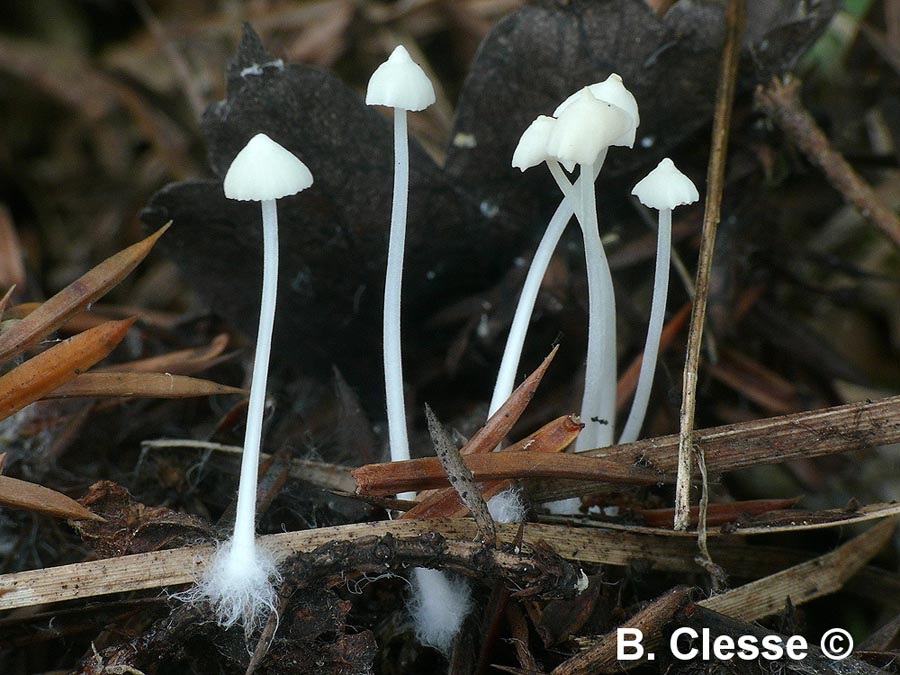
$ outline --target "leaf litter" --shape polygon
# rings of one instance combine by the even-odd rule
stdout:
[[[533,369],[562,330],[562,344],[536,398],[516,404],[517,423],[484,422],[483,403],[516,293],[489,293],[531,249],[553,192],[541,178],[513,174],[507,151],[528,120],[580,86],[616,70],[641,95],[642,148],[612,161],[601,191],[619,282],[624,356],[638,364],[648,257],[627,248],[647,238],[623,188],[663,154],[679,153],[696,176],[702,175],[722,34],[723,3],[570,2],[488,3],[462,1],[443,14],[430,5],[390,8],[370,3],[350,22],[334,3],[255,7],[251,19],[264,37],[246,34],[228,73],[226,99],[208,109],[202,124],[212,177],[218,175],[251,132],[275,132],[313,168],[318,189],[286,206],[287,277],[282,288],[268,442],[274,458],[264,484],[261,532],[288,528],[283,553],[366,536],[409,538],[438,532],[454,545],[477,535],[456,492],[443,489],[396,521],[384,523],[381,507],[321,489],[347,489],[349,470],[378,466],[380,405],[377,323],[390,169],[389,125],[340,80],[324,71],[290,63],[242,78],[241,68],[298,53],[335,68],[356,87],[396,37],[410,38],[446,86],[445,109],[416,123],[424,145],[413,149],[412,221],[429,225],[413,229],[407,297],[411,398],[430,402],[459,437],[462,460],[505,477],[480,483],[484,496],[519,479],[534,509],[522,529],[498,526],[499,542],[540,548],[542,541],[620,591],[552,605],[570,620],[550,651],[528,629],[553,621],[549,600],[506,599],[494,625],[466,633],[476,655],[481,635],[510,635],[519,640],[514,651],[486,638],[480,656],[507,669],[586,672],[577,660],[611,647],[602,636],[631,621],[659,629],[692,622],[730,631],[773,610],[770,628],[799,617],[844,616],[846,607],[890,607],[897,588],[885,562],[868,562],[889,537],[889,519],[851,540],[838,526],[892,517],[889,456],[874,448],[898,441],[897,369],[890,363],[894,259],[804,166],[752,110],[747,92],[795,66],[835,10],[835,3],[750,3],[716,265],[711,322],[720,361],[702,364],[697,442],[705,448],[712,484],[710,555],[730,573],[739,622],[725,623],[680,587],[660,597],[659,590],[685,582],[706,589],[709,580],[694,561],[693,533],[679,536],[640,517],[667,517],[672,494],[663,486],[674,468],[674,437],[684,316],[673,311],[646,441],[577,457],[564,452],[580,428],[570,415],[582,348],[583,288],[576,255],[561,251],[542,295],[523,363]],[[81,55],[67,67],[96,74],[131,51],[131,80],[98,80],[85,99],[71,98],[57,61],[47,63],[41,96],[57,97],[84,113],[79,123],[94,130],[109,202],[97,210],[104,233],[116,233],[124,182],[109,169],[128,156],[137,168],[127,176],[151,230],[176,221],[159,243],[182,268],[185,280],[140,295],[145,313],[108,361],[63,385],[122,395],[208,370],[229,389],[198,383],[196,391],[238,391],[245,384],[241,348],[254,328],[258,249],[246,208],[223,202],[217,178],[170,185],[150,197],[167,180],[197,175],[199,162],[185,157],[183,140],[202,145],[182,91],[206,82],[208,101],[221,96],[219,69],[237,29],[217,14],[160,3],[142,16],[149,32],[111,38],[114,49],[95,60]],[[192,544],[227,526],[236,463],[226,449],[240,441],[240,407],[217,395],[208,404],[121,399],[94,407],[54,466],[25,453],[28,439],[66,427],[77,400],[40,401],[9,452],[6,471],[78,494],[110,471],[115,482],[95,484],[86,503],[115,527],[78,531],[109,568],[55,568],[13,559],[0,579],[0,600],[19,607],[32,602],[6,584],[30,584],[45,602],[183,583],[191,579]],[[414,648],[402,626],[401,581],[367,582],[364,562],[346,572],[360,595],[339,586],[287,601],[270,649],[254,662],[260,672],[300,672],[315,659],[323,672],[417,672],[444,667],[435,655]],[[49,656],[42,670],[111,668],[245,671],[243,640],[203,627],[199,616],[175,607],[167,621],[133,619],[112,639],[89,648],[97,629],[33,639],[82,651],[82,661]],[[822,94],[815,81],[804,89],[826,118],[865,120],[867,139],[890,137],[890,105],[870,79],[857,78],[851,88],[866,90],[882,118]],[[75,338],[110,318],[89,300],[29,344],[39,352],[6,374],[51,351],[38,343],[60,329]],[[49,255],[42,269],[59,275],[45,286],[62,288],[87,266],[74,248],[55,260],[31,238],[22,237],[22,256]],[[675,224],[682,257],[692,268],[699,219],[694,211]],[[583,479],[607,462],[621,474],[654,477],[646,486]],[[874,158],[846,155],[872,181],[891,163],[889,144]],[[540,503],[560,497],[584,497],[578,516],[546,516]],[[68,173],[58,194],[87,214],[91,196]],[[0,49],[0,70],[19,78],[42,69]],[[163,435],[200,440],[195,447],[164,443],[137,461],[139,441]],[[60,551],[71,549],[71,533],[42,518],[38,525]],[[428,454],[424,418],[418,411],[411,421],[415,447]],[[107,128],[124,128],[146,145],[117,146]],[[541,465],[566,465],[567,479],[530,477]],[[94,259],[114,238],[81,233]],[[753,582],[795,602],[791,611],[754,590]],[[831,594],[804,607],[797,598],[814,586]],[[486,36],[469,69],[438,44],[471,55]],[[335,37],[326,48],[314,39],[321,19]],[[43,296],[28,277],[15,301]],[[106,307],[128,307],[129,280]],[[845,151],[862,122],[833,137]],[[464,438],[487,452],[509,438],[504,452],[468,454]],[[28,311],[6,311],[6,328],[26,322]],[[86,559],[84,550],[49,557],[58,564]],[[626,370],[619,385],[621,406],[634,384]],[[414,460],[429,467],[429,480],[447,480],[440,465]],[[865,392],[858,403],[843,398],[851,383]],[[64,156],[80,169],[90,163],[70,148]],[[173,78],[172,51],[188,55]],[[15,225],[34,221],[13,203]],[[387,482],[410,469],[385,466]],[[165,60],[153,51],[159,40],[169,40]],[[330,384],[335,366],[343,376],[337,394]],[[30,53],[66,52],[49,42]],[[869,464],[882,482],[859,478]],[[136,539],[116,540],[124,530],[140,532]],[[347,556],[364,554],[363,544],[348,547]],[[47,221],[47,242],[61,241]],[[684,288],[673,309],[690,301]],[[285,109],[284,96],[303,104]],[[445,113],[456,99],[456,120]]]

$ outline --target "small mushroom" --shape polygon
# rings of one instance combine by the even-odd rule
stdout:
[[[618,443],[628,443],[637,440],[645,417],[655,372],[666,307],[671,249],[671,224],[672,208],[693,203],[699,199],[699,194],[693,182],[676,168],[670,158],[664,158],[659,165],[636,185],[632,192],[645,206],[659,210],[657,252],[653,293],[650,318],[639,378],[631,409]]]
[[[404,400],[400,327],[402,272],[405,242],[409,174],[407,110],[420,111],[435,102],[435,96],[432,84],[420,66],[414,63],[404,46],[397,46],[386,62],[378,67],[371,77],[367,89],[366,104],[394,107],[394,142],[395,146],[393,199],[384,298],[383,327],[383,347],[388,432],[392,462],[410,459]],[[403,493],[400,498],[414,498],[414,493]]]
[[[294,155],[263,133],[253,137],[234,159],[223,182],[226,198],[261,202],[264,248],[262,297],[243,452],[233,537],[218,549],[195,595],[209,600],[215,609],[219,623],[227,627],[242,619],[246,628],[252,627],[264,611],[274,608],[275,596],[273,584],[278,575],[272,554],[256,545],[255,526],[257,481],[268,369],[276,301],[278,265],[278,232],[276,200],[299,192],[311,186],[314,180],[307,167]]]

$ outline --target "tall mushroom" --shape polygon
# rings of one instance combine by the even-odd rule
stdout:
[[[575,211],[582,227],[588,279],[589,303],[588,347],[585,374],[585,386],[581,414],[586,426],[576,442],[577,449],[612,445],[615,410],[616,367],[615,302],[611,274],[599,233],[594,184],[595,167],[604,161],[609,145],[622,141],[632,122],[631,116],[618,106],[599,101],[586,86],[562,111],[548,139],[547,153],[564,164],[581,166],[575,190],[578,202]]]
[[[404,253],[409,177],[407,111],[421,111],[436,101],[433,86],[421,67],[414,63],[404,46],[397,46],[385,63],[381,64],[371,76],[367,89],[366,104],[394,107],[394,183],[391,224],[384,298],[383,330],[386,401],[391,461],[400,461],[410,459],[404,402],[400,330],[402,270]],[[437,570],[414,568],[411,574],[413,594],[410,606],[419,640],[447,654],[471,604],[470,589],[466,582]],[[397,495],[407,499],[415,499],[414,491]]]
[[[255,534],[255,512],[259,459],[268,369],[276,301],[278,265],[278,232],[276,200],[299,192],[311,186],[313,178],[308,168],[290,152],[261,132],[253,137],[234,159],[224,179],[224,193],[229,199],[260,202],[262,211],[264,256],[262,297],[243,452],[233,537],[218,549],[198,590],[198,595],[209,600],[214,606],[219,624],[230,626],[242,619],[247,630],[251,629],[262,612],[274,606],[275,594],[272,582],[278,577],[274,561],[270,553],[257,545]]]
[[[650,319],[637,387],[630,412],[618,443],[628,443],[637,440],[645,417],[653,381],[666,308],[671,248],[671,222],[672,208],[693,203],[699,199],[699,194],[693,182],[676,168],[671,159],[665,158],[644,178],[636,184],[632,192],[645,206],[659,210],[657,253]]]
[[[410,458],[404,401],[400,328],[402,272],[404,253],[408,194],[409,172],[407,122],[407,111],[420,111],[435,102],[433,84],[418,64],[414,63],[403,45],[396,47],[388,59],[375,70],[368,83],[366,103],[394,108],[394,182],[387,268],[384,295],[383,333],[386,403],[391,461],[402,461]],[[405,493],[400,497],[413,498],[415,493]]]

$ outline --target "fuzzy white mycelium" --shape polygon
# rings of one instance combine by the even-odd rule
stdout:
[[[417,639],[422,643],[438,650],[445,655],[449,655],[455,638],[473,606],[471,586],[468,581],[464,578],[437,570],[422,568],[415,568],[410,576],[413,589],[409,603],[409,610],[413,620]]]

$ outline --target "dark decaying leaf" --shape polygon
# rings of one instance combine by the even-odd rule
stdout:
[[[199,518],[163,507],[151,507],[135,501],[125,488],[111,481],[99,481],[90,487],[87,493],[79,502],[104,518],[103,522],[80,522],[75,525],[84,542],[102,558],[116,557],[124,555],[147,552],[195,543],[209,537],[210,533],[207,525]]]
[[[559,102],[581,87],[605,79],[612,71],[620,74],[638,102],[641,118],[634,150],[612,149],[603,175],[632,171],[656,162],[711,120],[725,28],[725,2],[680,0],[661,18],[642,0],[540,0],[526,6],[497,24],[482,44],[462,92],[447,157],[447,171],[489,207],[517,219],[533,218],[531,195],[543,194],[558,202],[558,195],[546,171],[528,171],[524,176],[510,166],[510,158],[522,132],[538,114],[552,115]],[[781,2],[768,0],[747,3],[755,8],[748,12],[745,51],[747,66],[753,65],[753,81],[767,80],[773,73],[788,69],[826,25],[838,4],[833,0],[813,4],[798,0]]]
[[[523,7],[495,26],[479,50],[461,95],[444,172],[412,142],[409,222],[404,279],[405,357],[412,363],[419,355],[441,353],[448,339],[423,339],[421,315],[457,297],[486,288],[507,269],[513,257],[528,249],[543,226],[546,208],[559,197],[546,173],[536,170],[522,176],[509,163],[519,135],[536,115],[552,113],[558,102],[580,87],[619,72],[638,98],[642,121],[636,150],[611,152],[610,172],[632,171],[649,164],[707,124],[711,116],[724,27],[724,3],[682,0],[660,19],[640,0],[541,0]],[[227,99],[209,107],[202,122],[214,178],[170,185],[156,195],[142,216],[148,228],[175,221],[163,244],[212,307],[251,335],[256,328],[262,260],[258,205],[225,200],[220,181],[236,153],[257,132],[266,132],[308,164],[316,180],[312,189],[280,201],[282,258],[273,368],[295,367],[320,376],[336,364],[368,404],[380,398],[380,313],[392,184],[392,141],[390,122],[334,76],[309,66],[282,63],[267,53],[249,26],[228,72]],[[760,77],[791,64],[834,13],[835,0],[811,4],[793,0],[785,3],[760,2],[748,18],[749,53]]]
[[[336,364],[355,387],[381,371],[378,361],[371,356],[380,352],[380,314],[392,188],[392,131],[389,121],[337,78],[316,68],[294,64],[283,66],[264,50],[257,36],[248,27],[235,60],[229,66],[227,99],[208,108],[203,120],[211,166],[218,179],[172,185],[157,194],[142,216],[147,225],[174,220],[167,248],[212,306],[251,335],[256,329],[262,261],[259,204],[226,200],[220,181],[237,152],[256,132],[265,132],[307,163],[316,181],[308,191],[279,201],[281,260],[274,366],[290,364],[322,374]],[[485,233],[512,232],[480,215],[477,205],[466,200],[415,142],[411,143],[409,223],[404,273],[404,315],[412,317],[435,301],[436,295],[478,289],[498,262],[496,248],[483,245]]]

